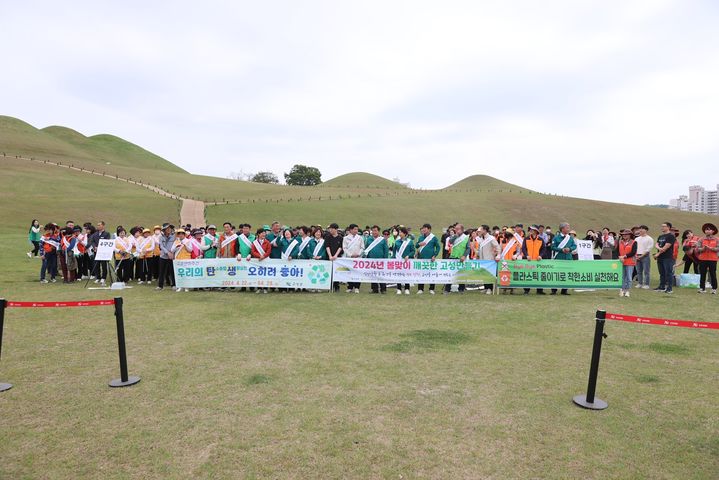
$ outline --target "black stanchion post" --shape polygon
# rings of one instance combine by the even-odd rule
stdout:
[[[594,410],[601,410],[606,409],[608,405],[605,401],[595,398],[596,385],[597,381],[602,341],[606,336],[604,329],[606,314],[605,310],[596,310],[596,322],[589,376],[587,391],[586,395],[578,395],[573,398],[574,403],[581,407]]]
[[[123,312],[123,297],[114,297],[114,303],[116,320],[119,355],[121,377],[119,379],[115,379],[109,382],[109,386],[114,387],[123,387],[133,385],[140,381],[140,377],[136,376],[128,376],[128,371],[126,354]]]
[[[2,340],[4,325],[4,320],[5,310],[8,302],[4,299],[0,299],[0,355],[1,357],[2,345]],[[0,383],[0,392],[8,390],[12,388],[12,384],[6,383]]]

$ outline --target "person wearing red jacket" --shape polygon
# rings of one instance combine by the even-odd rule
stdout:
[[[717,291],[717,264],[719,248],[719,239],[717,239],[717,227],[711,223],[707,223],[702,226],[702,230],[706,236],[697,241],[697,249],[700,272],[700,281],[698,293],[705,293],[705,285],[707,274],[709,274],[712,289],[711,293],[716,295]]]
[[[271,246],[270,242],[266,238],[266,231],[261,228],[256,231],[256,239],[252,242],[251,253],[252,258],[255,258],[261,261],[269,257],[271,252]]]
[[[621,238],[618,245],[618,259],[622,261],[623,265],[623,275],[622,288],[620,292],[620,296],[629,297],[632,283],[633,270],[636,264],[637,244],[634,238],[632,231],[628,229],[624,229],[621,233]]]

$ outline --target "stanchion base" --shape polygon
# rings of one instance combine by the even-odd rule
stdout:
[[[6,383],[0,383],[0,392],[2,392],[10,389],[14,386],[12,384]]]
[[[573,398],[573,402],[577,405],[583,408],[595,410],[602,410],[607,408],[608,404],[604,401],[595,397],[593,403],[586,402],[586,394],[581,394],[583,395],[578,395]]]
[[[120,378],[110,381],[109,384],[110,387],[123,387],[130,386],[136,384],[141,381],[140,377],[136,376],[129,376],[127,381],[123,382]]]

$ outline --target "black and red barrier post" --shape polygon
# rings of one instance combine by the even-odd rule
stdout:
[[[136,376],[128,376],[127,358],[126,355],[125,338],[123,312],[123,301],[122,297],[114,297],[114,304],[117,330],[118,348],[119,352],[120,372],[121,375],[119,379],[114,379],[109,382],[109,387],[124,387],[134,385],[140,381],[140,377]]]
[[[602,310],[596,310],[596,322],[589,376],[587,391],[586,395],[578,395],[573,398],[574,403],[579,406],[587,409],[598,410],[602,410],[607,408],[608,404],[604,401],[595,397],[596,386],[597,380],[601,349],[603,338],[607,338],[604,332],[604,328],[606,317],[606,311]]]
[[[1,357],[2,345],[2,340],[4,325],[4,320],[5,310],[8,302],[4,299],[0,299],[0,355]],[[0,383],[0,392],[8,390],[12,388],[12,384],[6,383]]]

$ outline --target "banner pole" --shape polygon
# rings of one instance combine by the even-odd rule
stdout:
[[[121,375],[120,379],[115,379],[109,382],[109,386],[114,387],[123,387],[133,385],[140,381],[140,377],[136,376],[128,376],[127,360],[126,355],[123,310],[123,297],[114,297],[115,307],[115,311],[117,331],[119,358]]]
[[[0,299],[0,355],[1,357],[2,345],[2,339],[4,324],[4,318],[7,301],[4,299]],[[0,392],[8,390],[12,388],[12,384],[6,383],[0,383]]]
[[[607,336],[604,332],[604,328],[606,316],[606,311],[602,310],[596,310],[596,316],[595,333],[594,337],[588,384],[586,395],[578,395],[573,398],[574,403],[583,408],[595,410],[601,410],[606,409],[608,405],[605,401],[595,398],[596,385],[597,381],[602,341]]]

